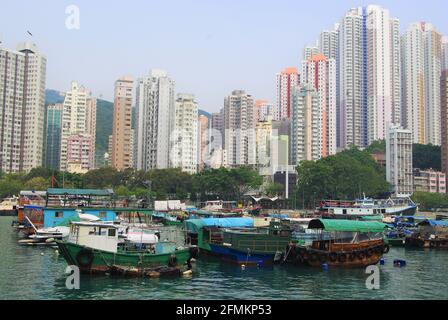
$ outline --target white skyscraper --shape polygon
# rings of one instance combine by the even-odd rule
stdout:
[[[224,107],[224,145],[227,162],[226,164],[231,167],[235,167],[247,165],[255,165],[256,161],[255,124],[255,107],[253,97],[242,90],[236,90],[230,95],[225,98]]]
[[[406,197],[412,195],[413,191],[413,174],[412,151],[412,135],[411,131],[392,124],[388,129],[388,132],[386,136],[386,176],[387,180],[392,186],[393,193],[398,197]]]
[[[29,43],[24,43],[17,46],[17,51],[0,48],[0,172],[26,172],[36,167],[42,166],[44,131],[45,101],[46,58],[38,52],[36,45]]]
[[[141,170],[160,169],[169,168],[170,138],[172,132],[174,128],[175,110],[175,105],[174,92],[175,82],[169,78],[166,72],[161,70],[152,70],[149,76],[138,81],[136,95],[137,99],[136,103],[137,111],[137,137],[136,142],[137,156],[136,163],[137,169]]]
[[[312,85],[305,85],[294,90],[293,95],[293,106],[291,124],[291,140],[292,164],[295,165],[304,160],[317,160],[322,158],[325,151],[325,145],[324,141],[325,137],[324,130],[325,123],[322,117],[322,106],[319,94]]]
[[[399,124],[401,120],[401,88],[399,23],[398,19],[392,18],[388,10],[378,6],[370,5],[365,9],[367,33],[367,73],[368,125],[368,145],[377,140],[384,139],[387,125],[391,123]]]
[[[422,22],[410,24],[402,38],[402,68],[403,72],[402,76],[403,82],[403,122],[407,129],[412,131],[414,143],[441,145],[440,98],[440,78],[442,67],[442,43],[441,36],[431,24]]]
[[[305,61],[302,62],[302,76],[301,81],[303,85],[307,85],[314,89],[319,95],[320,108],[322,112],[321,116],[323,124],[322,131],[322,157],[327,157],[325,156],[336,154],[336,144],[337,140],[336,123],[336,61],[333,59],[328,59],[322,54],[318,54]]]
[[[176,168],[180,168],[184,171],[193,174],[197,172],[198,158],[198,144],[199,140],[198,135],[198,106],[194,99],[194,96],[190,94],[178,94],[175,106],[175,114],[174,129],[171,138],[171,148],[170,157],[171,167]]]
[[[444,36],[443,38],[442,36],[442,71],[447,70],[448,70],[448,36]]]
[[[325,30],[321,33],[319,38],[318,45],[319,53],[320,53],[324,54],[327,59],[332,59],[337,60],[339,40],[339,35],[338,31],[339,27],[339,24],[336,24],[333,30]]]
[[[362,8],[351,9],[343,18],[339,26],[338,66],[339,88],[339,120],[340,146],[345,149],[351,145],[361,146],[366,146],[367,142],[367,85],[366,72],[367,62],[365,40],[365,21]]]
[[[77,82],[73,81],[71,84],[71,91],[66,92],[63,107],[62,118],[61,141],[60,164],[60,171],[68,171],[68,144],[70,136],[81,135],[90,135],[93,142],[95,141],[96,121],[96,99],[92,97],[89,91],[85,88],[79,86]],[[90,151],[94,156],[95,149],[93,144]],[[91,167],[88,169],[93,169],[93,162],[91,162]]]

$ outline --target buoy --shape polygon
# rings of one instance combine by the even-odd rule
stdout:
[[[322,264],[322,267],[324,271],[327,271],[328,269],[328,265],[329,264],[326,263]]]
[[[59,255],[59,251],[57,250],[55,250],[55,254],[58,255]]]
[[[196,262],[196,259],[195,258],[191,258],[190,261],[191,262]]]
[[[243,270],[245,270],[245,266],[246,267],[243,263],[241,266],[242,271]]]
[[[380,265],[385,265],[385,260],[386,259],[382,258],[380,260]]]
[[[191,271],[193,270],[187,270],[183,272],[183,276],[191,276],[193,272]]]
[[[395,259],[393,263],[395,267],[405,267],[406,265],[406,261],[404,260],[399,259]]]
[[[44,256],[44,254],[45,253],[41,252],[41,256]]]

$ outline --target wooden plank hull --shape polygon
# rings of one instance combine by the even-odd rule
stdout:
[[[298,264],[303,264],[315,267],[321,267],[325,264],[330,267],[359,268],[377,264],[380,260],[384,252],[388,250],[388,248],[382,239],[359,242],[355,244],[349,243],[334,243],[329,245],[327,249],[317,248],[318,241],[315,242],[312,247],[301,247],[294,245],[290,245],[287,252],[286,261]]]

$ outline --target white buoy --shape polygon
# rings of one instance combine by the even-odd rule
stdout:
[[[245,266],[246,267],[243,263],[241,266],[242,271],[243,270],[245,270]]]
[[[56,248],[55,253],[57,255],[59,255],[59,252]]]
[[[187,270],[183,272],[183,276],[191,276],[192,274],[192,270]]]
[[[45,253],[41,252],[41,256],[44,256],[44,254]]]

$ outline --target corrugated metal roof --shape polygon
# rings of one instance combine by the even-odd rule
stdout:
[[[46,191],[48,196],[57,195],[77,195],[90,196],[110,196],[114,194],[113,190],[111,189],[74,189],[54,188],[50,188]]]

